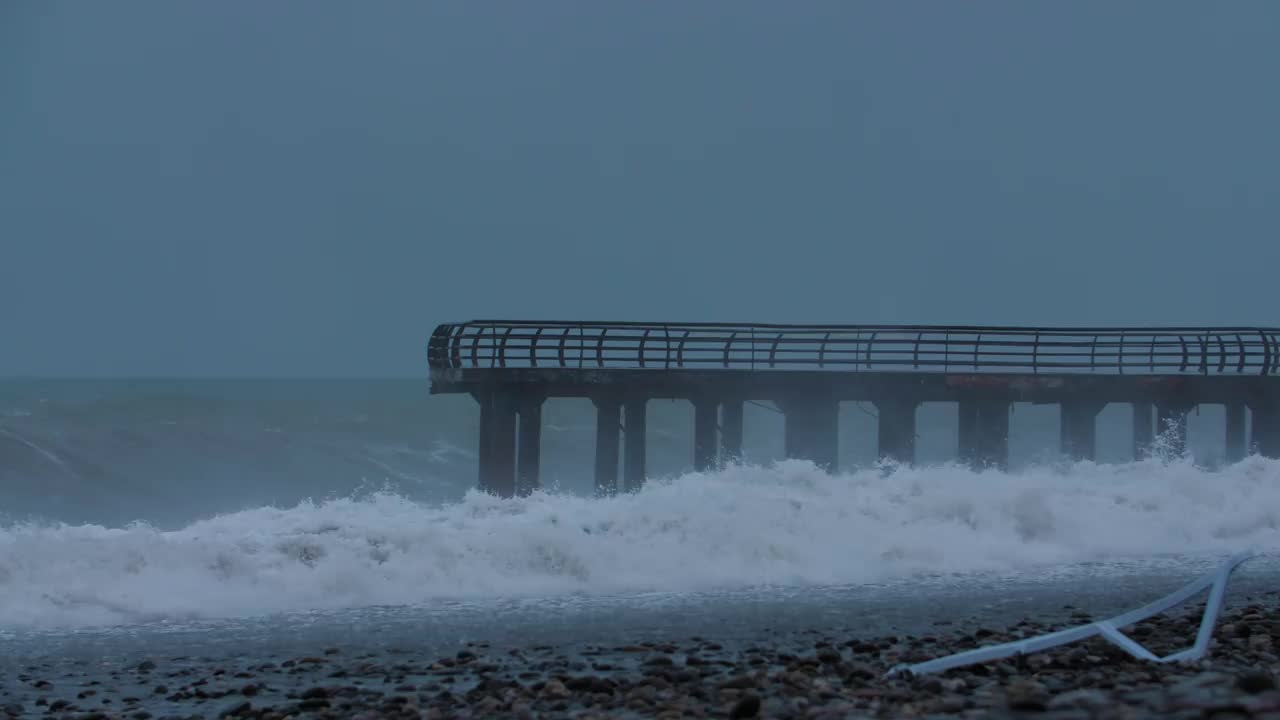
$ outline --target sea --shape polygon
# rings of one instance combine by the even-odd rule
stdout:
[[[917,466],[877,464],[874,408],[846,402],[841,411],[841,469],[833,474],[782,456],[782,417],[767,402],[747,405],[743,460],[713,473],[692,471],[692,409],[686,402],[653,402],[649,410],[649,479],[641,490],[601,499],[592,492],[595,414],[586,401],[553,400],[544,408],[543,490],[527,498],[499,499],[475,491],[478,409],[468,396],[431,396],[426,378],[397,380],[4,380],[0,389],[0,660],[308,652],[324,646],[441,649],[478,641],[502,644],[607,643],[694,636],[748,639],[766,633],[837,627],[852,633],[913,632],[960,620],[984,623],[1065,616],[1068,610],[1116,613],[1169,592],[1245,548],[1263,553],[1239,572],[1232,593],[1280,591],[1280,462],[1256,457],[1225,464],[1222,409],[1205,406],[1190,418],[1188,454],[1132,460],[1129,407],[1111,405],[1100,415],[1097,462],[1070,463],[1058,455],[1058,412],[1055,406],[1015,405],[1011,426],[1009,469],[977,472],[955,464],[955,406],[927,405],[920,410]]]

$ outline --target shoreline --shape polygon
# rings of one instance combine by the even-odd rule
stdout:
[[[0,720],[13,717],[132,718],[254,718],[276,720],[287,718],[663,718],[1024,717],[1031,714],[1049,718],[1130,717],[1239,717],[1280,718],[1280,591],[1239,598],[1222,613],[1208,657],[1200,662],[1167,665],[1137,661],[1099,638],[1032,655],[913,678],[884,678],[891,667],[1093,621],[1078,610],[1067,623],[1023,620],[1006,627],[971,627],[939,620],[935,633],[868,638],[815,630],[793,631],[760,637],[757,642],[717,642],[712,632],[701,638],[607,646],[541,645],[516,648],[477,642],[445,658],[405,649],[349,653],[339,647],[317,648],[313,655],[265,658],[156,658],[117,666],[83,659],[69,665],[46,662],[14,668],[0,687]],[[1129,627],[1126,632],[1160,655],[1191,645],[1199,619],[1197,605]]]

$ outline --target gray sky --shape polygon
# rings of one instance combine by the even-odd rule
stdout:
[[[634,2],[12,2],[0,10],[0,375],[424,375],[426,338],[436,322],[482,317],[888,322],[1277,324],[1275,278],[1280,259],[1280,2],[1078,2],[1074,3]]]

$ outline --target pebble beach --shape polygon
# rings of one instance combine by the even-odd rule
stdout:
[[[1043,653],[916,677],[889,675],[891,667],[1087,623],[1095,618],[1066,606],[1065,621],[1042,624],[1030,618],[1005,627],[975,627],[938,620],[935,632],[908,636],[860,636],[854,631],[803,630],[769,635],[756,643],[720,643],[713,635],[631,645],[583,646],[571,642],[515,648],[474,642],[447,656],[421,656],[408,638],[403,647],[351,655],[339,647],[317,648],[315,654],[264,659],[173,657],[13,665],[0,684],[0,717],[107,718],[255,718],[266,720],[293,718],[669,718],[1041,717],[1046,718],[1280,718],[1280,654],[1280,593],[1262,593],[1236,599],[1220,619],[1209,657],[1192,663],[1158,664],[1136,660],[1098,638]],[[1159,655],[1189,646],[1199,620],[1197,607],[1189,606],[1124,630]]]

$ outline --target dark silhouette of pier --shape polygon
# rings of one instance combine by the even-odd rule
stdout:
[[[1134,456],[1144,457],[1159,432],[1167,432],[1175,453],[1185,446],[1188,414],[1199,404],[1224,405],[1227,460],[1236,461],[1251,453],[1280,458],[1280,330],[1265,328],[1074,328],[806,325],[526,321],[476,321],[438,326],[428,348],[432,393],[470,393],[480,404],[480,488],[505,497],[539,488],[541,407],[547,398],[589,398],[596,406],[595,481],[599,494],[637,489],[645,479],[646,403],[654,399],[687,399],[694,408],[694,468],[703,471],[731,461],[742,452],[744,402],[772,401],[785,416],[785,455],[836,470],[839,402],[869,402],[877,409],[879,456],[906,463],[915,461],[916,409],[923,402],[955,402],[958,406],[960,459],[976,467],[1007,467],[1010,411],[1013,402],[1050,403],[1061,407],[1061,450],[1072,459],[1094,459],[1097,414],[1110,402],[1132,405]],[[1251,416],[1252,436],[1246,437],[1247,416]]]

